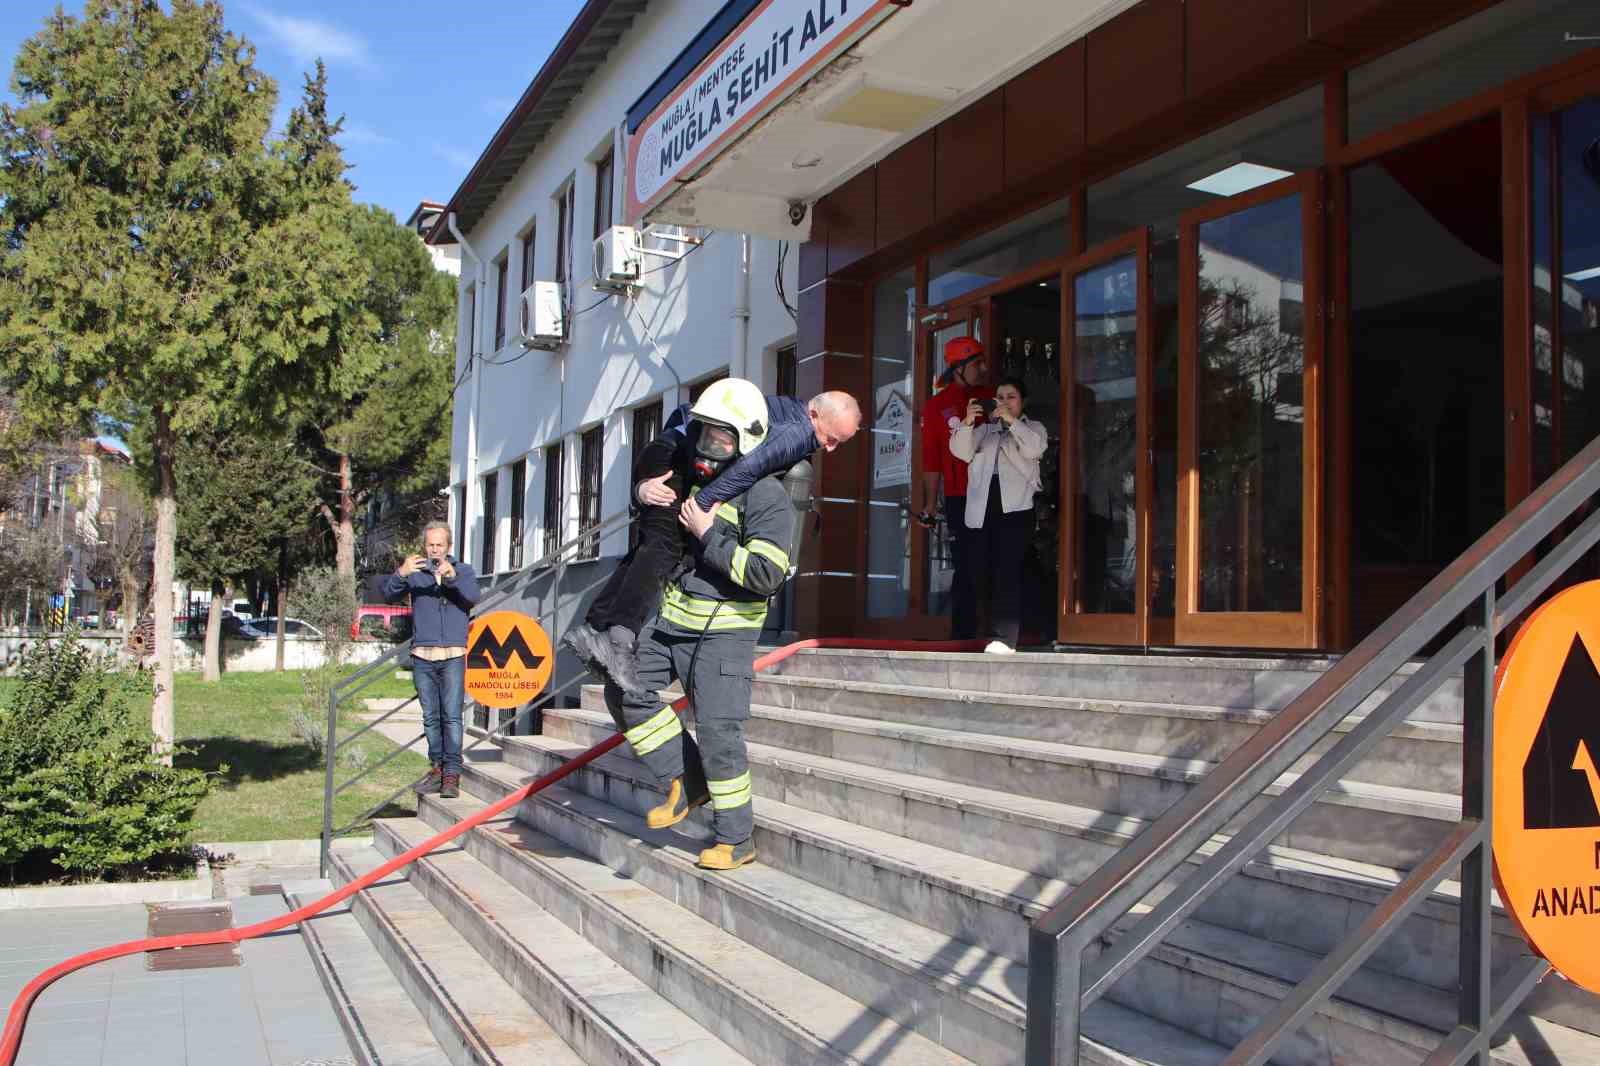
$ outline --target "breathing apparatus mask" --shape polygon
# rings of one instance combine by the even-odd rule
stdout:
[[[696,486],[705,485],[717,476],[735,457],[738,451],[738,437],[735,429],[707,419],[693,419],[691,423],[693,442],[693,454],[691,464],[692,480]]]

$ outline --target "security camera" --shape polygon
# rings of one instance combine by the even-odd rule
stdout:
[[[798,226],[802,223],[805,217],[807,209],[807,205],[802,201],[791,201],[788,205],[788,218],[792,225]]]

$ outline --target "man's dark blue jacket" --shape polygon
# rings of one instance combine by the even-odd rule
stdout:
[[[394,603],[410,593],[413,611],[413,646],[464,647],[467,642],[468,614],[481,598],[476,573],[470,565],[449,557],[456,576],[440,584],[432,573],[418,570],[405,579],[397,574],[388,574],[382,586],[387,602]]]
[[[805,402],[786,396],[767,396],[766,400],[768,412],[768,433],[763,443],[748,455],[742,455],[696,495],[696,502],[708,511],[717,503],[731,500],[743,494],[764,477],[784,471],[812,454],[820,445]],[[686,442],[690,405],[679,406],[668,418],[659,439],[672,441],[674,448]]]

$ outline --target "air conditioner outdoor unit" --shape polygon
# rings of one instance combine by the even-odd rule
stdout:
[[[615,292],[624,291],[639,280],[641,272],[641,255],[638,231],[631,227],[616,225],[609,227],[595,239],[593,248],[594,288],[599,291]]]
[[[523,292],[521,299],[522,344],[526,347],[544,350],[556,350],[564,344],[564,303],[561,283],[552,281],[536,281]]]

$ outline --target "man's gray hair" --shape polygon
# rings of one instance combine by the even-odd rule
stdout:
[[[434,530],[442,530],[446,535],[448,545],[453,546],[453,537],[450,526],[447,522],[438,520],[428,522],[423,528],[422,535],[425,541],[428,533]]]
[[[851,393],[834,390],[821,393],[813,397],[808,403],[808,408],[821,417],[831,419],[853,419],[858,425],[862,416],[858,401]]]

